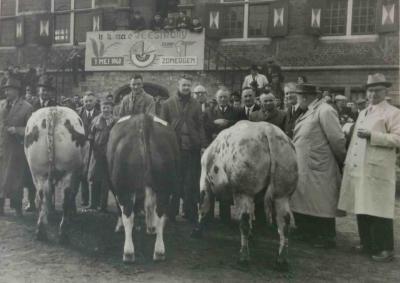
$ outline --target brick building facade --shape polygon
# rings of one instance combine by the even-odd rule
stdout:
[[[262,66],[269,57],[273,56],[282,67],[286,81],[295,81],[298,75],[305,75],[309,81],[330,89],[337,93],[342,93],[353,99],[363,95],[362,87],[369,73],[382,72],[394,83],[390,93],[393,103],[400,104],[399,80],[399,0],[393,0],[180,0],[145,0],[0,0],[0,68],[4,69],[9,64],[17,65],[24,69],[30,66],[46,66],[51,72],[59,73],[61,64],[71,51],[74,41],[79,42],[80,48],[84,48],[86,32],[97,28],[102,30],[129,29],[129,18],[133,10],[140,10],[148,24],[155,11],[171,11],[184,10],[190,15],[198,15],[206,28],[207,44],[230,60],[227,68],[212,71],[192,72],[197,82],[206,84],[212,93],[224,80],[224,72],[233,63],[244,70],[254,63]],[[79,88],[71,88],[71,75],[67,71],[62,78],[57,77],[58,87],[63,86],[62,90],[64,95],[89,89],[115,92],[128,82],[131,72],[92,72],[87,74],[87,80],[80,83]],[[171,92],[175,91],[176,78],[182,72],[144,72],[145,79],[162,85]],[[96,15],[101,15],[101,24],[97,26],[93,20]],[[235,83],[236,89],[241,83]]]

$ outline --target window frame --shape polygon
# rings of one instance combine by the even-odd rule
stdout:
[[[343,40],[351,42],[372,42],[376,41],[379,36],[377,32],[375,31],[374,33],[368,34],[352,34],[352,29],[353,7],[353,0],[347,0],[347,8],[346,27],[346,31],[344,35],[333,35],[323,34],[320,38],[321,41],[330,42],[344,41]]]
[[[247,0],[236,1],[224,0],[219,0],[221,6],[231,7],[236,6],[243,6],[243,13],[244,17],[243,18],[243,33],[241,37],[223,37],[221,40],[222,42],[227,41],[227,42],[234,41],[253,41],[251,40],[260,41],[264,41],[262,40],[270,41],[271,38],[269,36],[249,37],[249,15],[250,11],[249,7],[251,6],[262,5],[268,4],[269,5],[275,1],[276,0],[261,0],[257,1]],[[269,24],[269,14],[267,20],[268,22],[268,26]]]

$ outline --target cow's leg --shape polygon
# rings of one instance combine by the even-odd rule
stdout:
[[[254,211],[254,202],[252,197],[245,195],[235,195],[235,203],[239,209],[240,221],[241,242],[240,257],[240,263],[248,263],[250,259],[249,246],[249,237],[251,233],[252,225],[252,215]]]
[[[68,231],[68,227],[70,222],[71,217],[74,213],[75,205],[75,187],[79,185],[79,181],[78,177],[74,173],[70,173],[63,178],[59,184],[59,188],[63,188],[63,212],[62,219],[60,224],[59,231],[60,243],[65,244],[69,242]]]
[[[287,262],[288,254],[288,239],[290,224],[292,218],[289,206],[289,202],[287,198],[284,198],[275,200],[276,218],[280,240],[279,250],[277,259],[276,264],[276,268],[280,270],[287,270],[288,266],[288,260]]]
[[[122,222],[124,227],[125,235],[124,249],[123,256],[123,262],[128,263],[133,263],[135,260],[135,254],[133,240],[132,235],[134,224],[134,218],[133,203],[132,199],[129,199],[122,204],[120,204]]]
[[[153,261],[161,261],[165,260],[165,246],[163,236],[165,226],[167,218],[168,204],[169,195],[166,193],[158,193],[156,200],[154,204],[155,209],[152,210],[156,212],[155,214],[156,230],[156,238],[153,257]]]
[[[38,212],[39,212],[37,225],[36,236],[37,240],[42,241],[47,241],[47,236],[46,227],[48,223],[48,216],[51,204],[51,196],[49,180],[41,178],[36,181],[37,190],[36,199],[36,204],[38,208]]]
[[[158,217],[156,217],[156,195],[153,190],[149,187],[146,187],[145,198],[145,214],[146,220],[145,218],[147,229],[147,233],[149,234],[153,234],[158,233],[156,229],[157,225]]]
[[[206,219],[211,207],[211,197],[212,199],[211,191],[208,189],[200,191],[199,211],[198,222],[196,226],[193,230],[191,234],[192,237],[198,238],[202,237],[202,235],[204,228]]]

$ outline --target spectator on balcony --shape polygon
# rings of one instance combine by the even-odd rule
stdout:
[[[156,13],[153,18],[151,22],[151,29],[154,31],[158,31],[162,30],[164,26],[164,22],[162,17],[161,17],[160,13]]]
[[[140,11],[135,11],[134,10],[133,17],[131,20],[130,26],[132,30],[136,31],[140,31],[146,29],[146,24],[145,20],[142,15]]]
[[[201,23],[199,18],[197,17],[193,17],[190,28],[190,31],[198,33],[201,33],[203,31],[203,27]]]
[[[168,30],[172,30],[177,28],[176,23],[176,21],[172,13],[169,13],[167,17],[164,21],[164,29]]]
[[[303,84],[308,82],[307,78],[305,77],[307,76],[300,75],[299,77],[298,75],[297,82],[299,84]]]
[[[180,11],[176,21],[177,27],[179,29],[189,29],[191,21],[190,17],[186,15],[184,11]]]
[[[259,69],[257,65],[252,65],[250,70],[250,74],[245,77],[242,87],[242,89],[248,88],[252,88],[255,92],[255,96],[258,96],[262,91],[269,83],[268,79],[265,75],[259,74]]]

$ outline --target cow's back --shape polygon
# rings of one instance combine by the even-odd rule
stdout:
[[[66,171],[82,169],[84,157],[87,150],[87,146],[83,125],[79,116],[71,109],[64,107],[50,107],[40,109],[32,114],[27,124],[25,132],[25,153],[32,172],[44,173],[48,171],[49,167],[49,161],[53,160],[55,168],[60,171]]]

